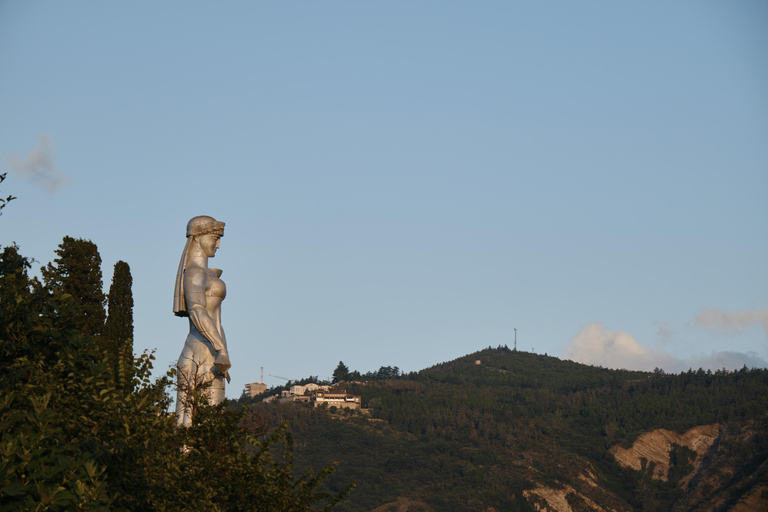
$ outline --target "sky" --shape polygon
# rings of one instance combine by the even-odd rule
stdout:
[[[386,365],[413,372],[491,346],[516,348],[606,367],[669,371],[768,366],[768,3],[763,1],[533,2],[374,2],[0,1],[0,172],[8,172],[0,194],[17,196],[0,216],[0,244],[18,243],[22,253],[46,264],[65,235],[93,240],[101,252],[106,292],[117,260],[128,261],[133,275],[135,351],[155,350],[157,374],[177,360],[188,331],[187,321],[172,315],[173,286],[189,218],[207,214],[227,223],[220,250],[209,265],[221,269],[228,289],[222,316],[233,364],[227,397],[239,397],[245,383],[259,381],[261,366],[268,386],[313,375],[328,379],[339,361],[363,373]]]

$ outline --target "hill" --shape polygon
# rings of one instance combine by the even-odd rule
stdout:
[[[485,350],[411,374],[364,384],[343,383],[349,392],[361,395],[371,412],[370,416],[345,411],[335,412],[293,404],[254,404],[253,408],[273,425],[287,419],[295,442],[295,460],[298,469],[337,460],[337,471],[328,481],[331,490],[339,490],[354,479],[358,488],[338,509],[350,511],[549,510],[747,510],[768,509],[768,371],[743,369],[737,372],[692,370],[679,375],[604,369],[501,347]]]

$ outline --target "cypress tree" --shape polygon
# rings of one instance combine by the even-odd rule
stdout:
[[[73,298],[55,290],[40,294],[26,274],[31,260],[20,255],[14,245],[0,250],[0,410],[2,443],[0,462],[0,507],[3,511],[56,510],[106,511],[111,510],[220,510],[294,512],[331,509],[351,488],[332,494],[318,490],[320,482],[333,471],[332,466],[294,478],[291,438],[284,425],[267,436],[268,428],[256,414],[247,415],[219,406],[200,405],[192,427],[179,429],[173,416],[167,415],[169,378],[149,379],[154,355],[144,354],[131,363],[128,373],[134,375],[135,385],[127,390],[109,370],[100,346],[81,332],[82,309]]]
[[[41,269],[46,287],[51,291],[71,294],[81,308],[83,315],[80,327],[83,334],[94,336],[102,334],[106,317],[101,266],[101,259],[96,244],[88,240],[72,238],[66,235],[56,252],[59,257],[54,260],[55,265],[51,263]]]
[[[350,374],[349,369],[341,360],[333,373],[333,378],[332,383],[337,383],[348,379]]]
[[[114,354],[115,360],[121,359],[129,365],[132,361],[133,351],[132,347],[133,333],[133,315],[132,278],[129,265],[123,261],[119,261],[115,264],[112,281],[108,296],[108,314],[104,329],[104,336],[109,347],[110,357]]]

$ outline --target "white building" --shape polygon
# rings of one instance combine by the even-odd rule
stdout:
[[[309,383],[305,385],[297,385],[291,386],[290,391],[290,395],[300,395],[311,394],[313,391],[322,390],[328,391],[331,387],[327,385],[319,385],[315,383]]]
[[[335,407],[340,408],[359,409],[361,406],[361,397],[359,396],[347,394],[347,392],[343,390],[333,391],[319,390],[312,393],[312,402],[314,407],[319,407],[326,403],[328,407],[336,406]]]

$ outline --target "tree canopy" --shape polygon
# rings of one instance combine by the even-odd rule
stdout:
[[[98,335],[102,333],[106,316],[104,307],[106,300],[103,291],[101,264],[101,258],[96,244],[88,240],[65,236],[55,253],[59,256],[53,262],[42,268],[42,273],[46,287],[51,290],[71,295],[81,308],[81,317],[78,322],[83,333],[90,336]]]
[[[342,361],[340,361],[333,373],[332,380],[333,383],[336,383],[344,381],[348,379],[350,374],[349,369]]]
[[[334,413],[295,402],[253,405],[276,424],[287,418],[296,443],[296,465],[314,465],[330,456],[339,462],[338,471],[328,479],[332,488],[356,477],[357,492],[338,506],[341,511],[366,512],[403,498],[422,502],[439,511],[534,510],[525,493],[542,485],[559,490],[566,483],[607,510],[711,510],[702,504],[718,501],[735,503],[764,479],[768,451],[768,370],[743,368],[737,372],[694,370],[679,375],[599,368],[529,352],[490,348],[414,373],[395,375],[395,366],[370,373],[390,378],[366,378],[343,385],[347,392],[360,396],[369,415],[343,409]],[[698,471],[691,487],[681,487],[692,475],[691,453],[683,446],[672,447],[668,482],[655,480],[647,473],[621,467],[609,451],[618,444],[627,449],[641,435],[659,428],[682,434],[701,425],[719,425],[722,435]],[[574,493],[567,498],[572,510],[587,510]],[[583,478],[590,474],[596,486]],[[683,503],[700,503],[700,508]]]
[[[191,427],[179,428],[169,411],[169,387],[173,379],[173,371],[153,381],[150,376],[154,356],[146,353],[129,362],[129,371],[118,371],[93,335],[93,326],[84,320],[83,307],[67,289],[70,269],[71,248],[86,245],[65,237],[58,266],[47,268],[50,290],[28,276],[30,260],[20,255],[17,246],[5,247],[0,254],[0,396],[0,507],[3,511],[54,510],[108,511],[114,510],[180,511],[184,510],[291,511],[330,510],[352,488],[346,487],[331,495],[318,489],[333,467],[293,477],[293,442],[284,425],[269,430],[258,416],[245,410],[229,411],[224,403],[212,408],[201,399]],[[86,284],[101,281],[99,277],[78,275]],[[97,273],[94,252],[89,252],[92,272]]]
[[[129,363],[133,356],[133,311],[132,278],[129,264],[121,260],[115,264],[113,276],[108,296],[108,314],[104,328],[104,336],[109,347],[108,352],[114,359],[115,363],[119,360]]]

